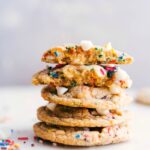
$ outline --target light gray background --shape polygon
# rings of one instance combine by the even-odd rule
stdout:
[[[46,65],[40,62],[40,58],[43,52],[51,46],[63,43],[72,42],[80,42],[80,40],[85,39],[91,40],[96,44],[102,44],[109,41],[112,43],[113,47],[124,50],[134,56],[136,62],[132,65],[127,65],[123,67],[130,75],[134,82],[134,87],[137,88],[150,85],[149,75],[150,73],[150,21],[150,0],[0,0],[0,86],[9,85],[23,85],[30,84],[32,74]]]

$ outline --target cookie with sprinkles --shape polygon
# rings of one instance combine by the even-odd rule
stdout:
[[[118,67],[113,65],[109,66],[111,65],[82,65],[78,66],[70,65],[66,65],[59,68],[48,68],[35,74],[32,79],[32,83],[36,85],[41,84],[55,84],[53,85],[58,86],[73,87],[79,85],[84,85],[100,87],[106,86],[113,90],[117,91],[117,88],[124,88],[124,89],[128,88],[132,85],[132,81],[129,76],[125,71]]]
[[[104,114],[103,114],[95,109],[80,108],[76,108],[59,105],[57,105],[49,103],[47,106],[40,107],[37,111],[37,116],[39,120],[47,123],[48,124],[53,124],[62,126],[79,127],[104,127],[111,126],[119,124],[124,123],[130,120],[130,118],[131,114],[127,111],[115,110],[109,111]]]
[[[95,45],[90,41],[81,41],[80,44],[70,44],[61,46],[57,46],[52,48],[45,52],[43,56],[42,57],[42,61],[49,63],[69,64],[77,65],[90,64],[131,64],[133,61],[133,57],[132,57],[128,54],[124,52],[120,52],[120,51],[114,49],[111,45],[111,43],[108,43],[103,46],[99,46]]]
[[[126,141],[130,138],[130,130],[129,126],[125,124],[121,124],[113,126],[105,127],[86,128],[72,127],[65,127],[52,125],[48,125],[42,122],[35,124],[33,128],[36,136],[42,138],[43,140],[47,140],[53,142],[66,145],[75,146],[86,146],[105,145],[114,143],[118,143]]]
[[[86,86],[78,86],[71,88],[71,90],[65,92],[65,93],[59,91],[58,90],[59,94],[54,91],[52,87],[47,86],[43,88],[41,94],[43,98],[47,101],[62,105],[73,107],[78,107],[95,108],[99,108],[104,110],[115,109],[119,108],[121,106],[125,106],[129,104],[132,100],[132,97],[123,92],[118,95],[114,94],[111,93],[108,89],[109,88],[90,88]],[[59,90],[60,90],[58,87],[56,88]],[[64,89],[63,87],[63,90],[66,90],[66,88]]]
[[[120,110],[122,106],[127,106],[133,99],[124,91],[132,86],[132,81],[127,73],[117,65],[124,64],[131,64],[133,61],[133,57],[126,53],[118,51],[111,46],[111,43],[101,46],[93,45],[92,41],[81,41],[81,43],[54,47],[45,52],[42,57],[42,61],[48,63],[47,68],[36,73],[32,78],[32,83],[35,85],[45,85],[41,92],[41,97],[49,103],[45,106],[38,108],[37,113],[37,117],[42,122],[36,123],[33,127],[35,136],[47,141],[54,143],[54,145],[59,144],[74,146],[87,146],[104,145],[123,142],[128,140],[130,136],[129,122],[131,114],[128,111]]]

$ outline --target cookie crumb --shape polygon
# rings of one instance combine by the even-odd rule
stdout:
[[[52,143],[53,146],[57,146],[57,143]]]
[[[37,141],[41,144],[43,144],[43,140],[41,140]]]
[[[31,146],[32,147],[34,147],[36,145],[32,143]]]

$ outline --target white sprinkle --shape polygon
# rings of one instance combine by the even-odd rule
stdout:
[[[128,77],[130,76],[126,73],[127,72],[121,69],[119,67],[118,70],[115,74],[115,82],[117,82],[117,83],[121,81],[121,80],[126,82],[129,88],[130,86],[131,88],[132,82],[132,80]]]
[[[93,48],[93,43],[90,41],[84,40],[80,42],[80,45],[84,51],[86,51],[92,48]]]
[[[104,45],[104,50],[107,51],[111,50],[112,48],[112,46],[110,42]]]
[[[53,103],[48,103],[46,107],[50,110],[53,111],[54,111],[55,108],[57,104]]]
[[[67,90],[68,92],[68,88],[62,87],[56,87],[57,91],[57,93],[59,96],[63,95]]]
[[[57,146],[57,143],[52,143],[53,146]]]
[[[43,141],[41,140],[38,141],[40,142],[38,143],[43,144]]]
[[[89,70],[93,69],[94,70],[98,77],[104,77],[106,74],[106,70],[102,67],[98,65],[92,65],[88,66],[83,66],[84,68]]]
[[[99,108],[98,106],[96,109],[96,111],[99,112],[97,113],[101,115],[105,115],[109,114],[109,110]]]
[[[100,64],[103,66],[110,67],[114,67],[118,65],[113,64]]]

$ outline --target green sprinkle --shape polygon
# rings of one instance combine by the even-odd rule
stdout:
[[[55,72],[51,72],[49,73],[51,77],[52,76],[54,78],[58,78],[58,74]]]
[[[76,81],[72,80],[74,81],[71,81],[71,87],[75,87],[77,85]]]
[[[112,77],[114,74],[114,72],[112,71],[108,71],[107,73],[107,77],[109,78],[113,78]]]
[[[47,67],[48,72],[50,72],[52,69],[52,67]]]
[[[94,71],[94,68],[92,68],[91,71]]]
[[[102,57],[104,55],[100,54],[99,57]]]
[[[103,48],[97,48],[96,46],[95,50],[98,50],[103,51]]]
[[[69,52],[71,49],[71,47],[66,47],[66,50]]]

